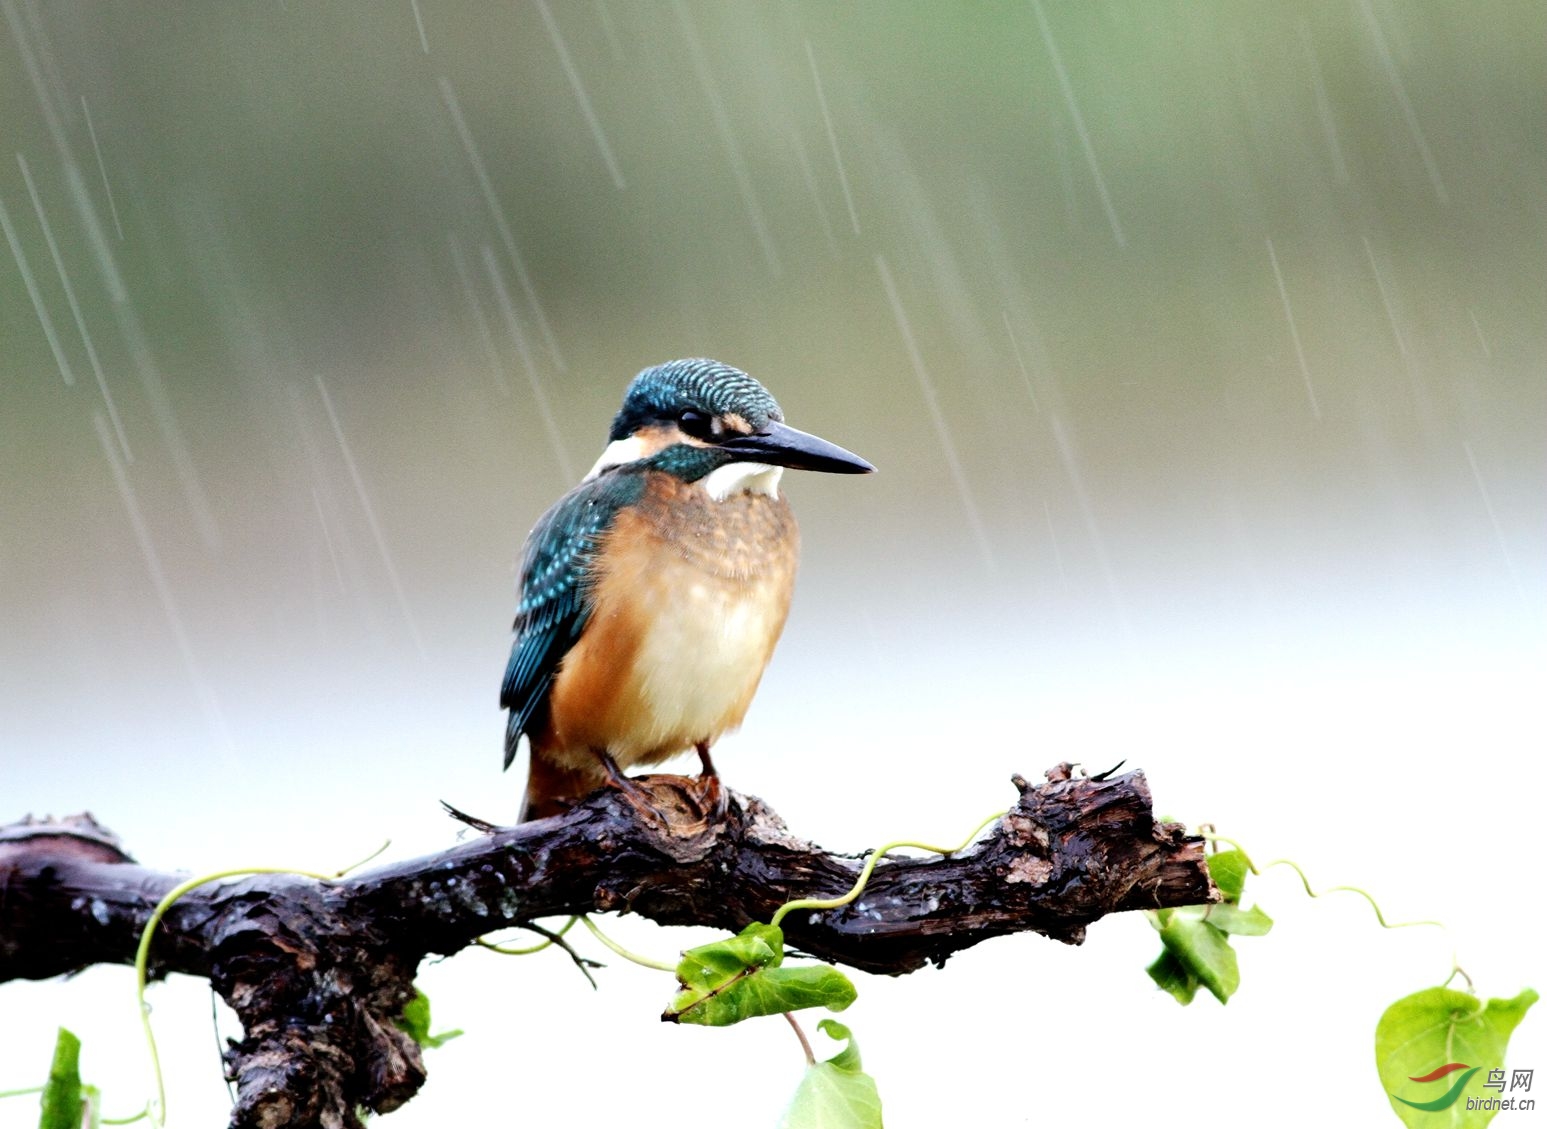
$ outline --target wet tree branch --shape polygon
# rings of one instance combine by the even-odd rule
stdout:
[[[777,815],[757,798],[730,793],[724,819],[706,822],[684,777],[643,777],[648,803],[611,790],[595,794],[563,816],[486,833],[443,852],[330,882],[270,875],[215,882],[187,894],[167,912],[152,948],[152,976],[176,972],[207,978],[239,1015],[246,1036],[226,1053],[227,1074],[237,1085],[235,1129],[358,1125],[355,1109],[392,1110],[413,1096],[426,1076],[418,1046],[392,1022],[412,995],[413,975],[426,955],[455,953],[484,934],[546,916],[629,911],[666,924],[697,924],[737,930],[794,898],[839,896],[853,884],[861,859],[829,853],[791,834]],[[1011,811],[969,848],[955,855],[892,859],[880,865],[860,900],[839,909],[789,915],[784,924],[788,945],[818,958],[877,973],[906,974],[991,937],[1027,930],[1078,944],[1088,924],[1109,913],[1214,901],[1200,841],[1154,819],[1146,781],[1136,772],[1110,779],[1076,777],[1062,764],[1038,787],[1016,777],[1019,795]],[[58,976],[98,963],[129,964],[153,907],[183,876],[140,867],[89,816],[0,827],[0,982]]]

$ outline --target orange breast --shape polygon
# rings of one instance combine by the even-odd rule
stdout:
[[[597,762],[592,749],[607,749],[622,766],[654,763],[740,726],[785,622],[797,567],[798,531],[786,500],[745,492],[716,503],[699,487],[663,474],[652,474],[642,503],[621,513],[600,545],[590,595],[594,608],[584,633],[562,662],[549,695],[549,727],[538,743],[538,753],[567,768],[593,769]]]

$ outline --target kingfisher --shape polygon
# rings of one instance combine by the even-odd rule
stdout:
[[[540,518],[525,541],[513,643],[499,702],[509,711],[503,763],[508,770],[523,734],[529,739],[530,768],[520,820],[552,816],[606,783],[634,792],[626,771],[696,749],[705,779],[719,792],[709,748],[721,735],[739,728],[786,621],[800,549],[798,527],[779,483],[785,468],[837,473],[871,473],[872,464],[835,444],[788,426],[776,401],[758,381],[739,369],[710,359],[682,359],[646,368],[630,382],[600,458],[582,480]]]

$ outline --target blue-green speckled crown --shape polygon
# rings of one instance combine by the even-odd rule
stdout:
[[[610,441],[622,440],[649,423],[676,419],[683,411],[692,410],[709,415],[738,414],[757,430],[770,421],[783,421],[783,413],[775,400],[759,382],[741,370],[710,359],[692,358],[671,361],[642,370],[628,386],[622,407],[614,419],[609,437]]]

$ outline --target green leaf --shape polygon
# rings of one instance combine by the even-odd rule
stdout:
[[[1272,919],[1257,906],[1245,911],[1235,904],[1221,903],[1206,908],[1203,917],[1208,923],[1225,933],[1243,936],[1259,936],[1267,934],[1273,925]]]
[[[1199,984],[1206,988],[1223,1004],[1239,987],[1239,973],[1236,955],[1225,933],[1203,919],[1203,913],[1193,906],[1173,914],[1159,930],[1166,952]],[[1183,1002],[1190,1002],[1191,995],[1185,1000],[1165,984],[1160,984]],[[1152,965],[1151,977],[1156,978]]]
[[[1506,1102],[1510,1099],[1507,1073],[1504,1091],[1484,1088],[1489,1071],[1503,1071],[1510,1034],[1539,996],[1533,989],[1526,989],[1512,999],[1489,999],[1486,1004],[1469,993],[1443,988],[1430,988],[1399,1000],[1387,1009],[1377,1024],[1375,1044],[1376,1064],[1382,1086],[1397,1116],[1411,1129],[1479,1129],[1493,1119],[1498,1108],[1467,1108],[1469,1099]]]
[[[738,935],[685,951],[675,971],[681,988],[662,1016],[663,1020],[711,1026],[727,1026],[749,1018],[821,1006],[839,1012],[851,1004],[858,993],[849,979],[836,968],[826,965],[806,965],[790,968],[781,967],[784,955],[782,929],[754,922]]]
[[[1170,994],[1184,1006],[1192,1003],[1201,982],[1168,950],[1164,950],[1160,956],[1145,970],[1159,987]]]
[[[850,1029],[844,1024],[836,1020],[824,1018],[817,1023],[818,1030],[835,1040],[846,1041],[844,1048],[826,1062],[846,1071],[857,1073],[862,1071],[862,1062],[859,1049]]]
[[[780,1129],[883,1129],[880,1097],[874,1080],[862,1071],[859,1051],[848,1027],[834,1020],[824,1019],[817,1026],[833,1039],[847,1042],[845,1048],[832,1058],[809,1066],[780,1124]]]
[[[431,1020],[430,1001],[426,995],[416,987],[414,997],[406,1004],[400,1017],[394,1021],[398,1027],[410,1036],[420,1047],[437,1048],[464,1033],[461,1028],[434,1034],[430,1034]]]
[[[40,1129],[80,1129],[83,1115],[83,1101],[79,1065],[80,1039],[62,1026],[58,1032],[50,1074],[41,1099],[42,1112],[39,1124]]]
[[[1224,1004],[1240,985],[1238,961],[1229,936],[1262,936],[1270,931],[1274,921],[1258,907],[1243,909],[1240,904],[1249,867],[1245,853],[1236,849],[1208,855],[1207,863],[1211,877],[1225,900],[1208,906],[1192,906],[1152,912],[1149,916],[1160,934],[1165,950],[1146,970],[1155,983],[1184,1005],[1190,1004],[1202,986]]]
[[[1242,895],[1248,870],[1247,857],[1243,851],[1236,849],[1218,852],[1208,856],[1207,863],[1211,877],[1223,896],[1226,903],[1238,903]]]

